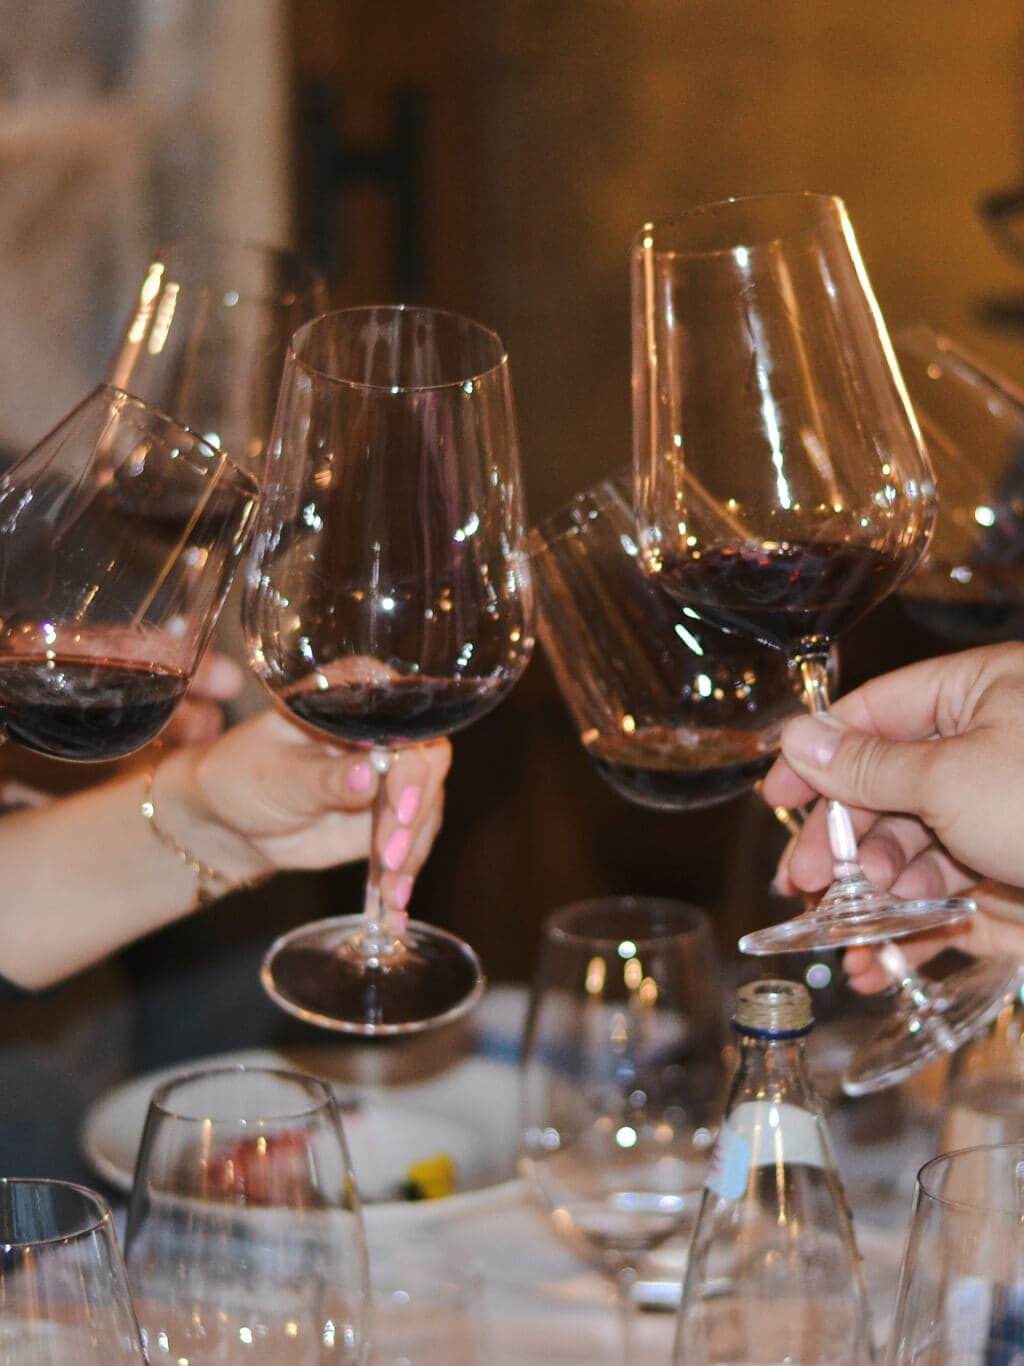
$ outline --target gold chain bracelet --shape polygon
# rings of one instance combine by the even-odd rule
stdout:
[[[204,863],[174,838],[159,822],[156,813],[153,789],[158,764],[145,772],[143,795],[140,811],[155,836],[164,847],[195,874],[198,881],[194,905],[196,909],[206,906],[231,892],[249,888],[255,884],[249,880],[234,880],[216,868]]]

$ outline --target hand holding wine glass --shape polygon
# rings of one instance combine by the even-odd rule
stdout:
[[[243,604],[251,661],[257,675],[286,712],[325,736],[359,746],[383,777],[398,750],[466,727],[500,702],[521,674],[532,649],[532,601],[515,419],[507,358],[499,338],[479,324],[453,314],[398,306],[346,310],[314,320],[296,333],[287,359]],[[380,874],[409,852],[399,833],[382,855],[374,839],[363,914],[332,919],[292,931],[273,945],[265,963],[263,983],[283,1008],[323,1027],[358,1033],[402,1033],[453,1018],[475,1001],[484,981],[474,953],[452,934],[406,919],[404,904],[386,897]]]
[[[931,471],[843,203],[826,195],[788,194],[724,201],[640,229],[634,243],[634,414],[637,517],[645,561],[676,600],[715,623],[782,649],[802,673],[810,711],[823,716],[829,709],[827,654],[838,635],[897,587],[923,557],[934,518],[935,493]],[[841,801],[827,802],[834,878],[817,911],[742,938],[742,951],[766,953],[876,942],[963,918],[974,910],[969,899],[945,897],[906,904],[868,881],[859,867],[854,823]]]

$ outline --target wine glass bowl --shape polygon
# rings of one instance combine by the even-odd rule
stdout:
[[[171,1078],[159,1086],[151,1099],[138,1153],[125,1233],[125,1261],[150,1358],[206,1363],[240,1360],[283,1366],[311,1362],[351,1366],[364,1360],[369,1301],[366,1243],[361,1210],[337,1101],[324,1081],[287,1069],[215,1066]]]
[[[633,363],[635,500],[641,547],[647,565],[677,600],[714,624],[774,645],[799,668],[811,712],[828,711],[828,653],[839,635],[898,587],[924,557],[935,518],[936,492],[924,445],[842,201],[826,195],[784,194],[722,201],[640,229],[633,246]],[[907,903],[871,885],[859,867],[852,821],[840,802],[827,803],[835,879],[815,911],[743,937],[740,949],[752,953],[813,950],[888,939],[960,920],[975,908],[965,897]]]
[[[709,807],[749,790],[773,763],[783,723],[802,708],[800,675],[779,651],[708,626],[694,611],[682,609],[645,570],[639,554],[630,480],[622,474],[594,486],[534,528],[529,538],[538,600],[538,634],[584,749],[599,774],[616,792],[635,803],[665,812]]]
[[[899,1277],[893,1325],[885,1361],[891,1366],[963,1366],[976,1362],[1011,1364],[1020,1359],[1024,1309],[1024,1268],[1022,1264],[1021,1226],[1024,1215],[1024,1145],[1019,1142],[972,1147],[942,1154],[923,1165],[918,1175]]]
[[[283,362],[289,339],[300,325],[327,310],[327,290],[320,273],[293,252],[266,244],[195,236],[161,244],[146,269],[137,298],[108,365],[108,382],[142,398],[204,435],[209,443],[227,451],[257,478],[261,478]]]
[[[287,359],[243,602],[244,626],[253,669],[281,707],[322,734],[368,750],[383,781],[395,750],[468,727],[500,702],[520,676],[532,652],[533,608],[514,410],[506,353],[497,335],[469,319],[426,309],[391,306],[345,310],[316,319],[296,332]],[[358,1033],[402,1033],[453,1018],[471,1005],[483,985],[474,953],[451,934],[405,918],[384,903],[378,858],[372,856],[363,916],[340,917],[290,932],[270,948],[263,981],[281,1006],[323,1027]]]
[[[922,628],[941,650],[1024,637],[1024,573],[1020,556],[1024,537],[1024,390],[959,342],[923,323],[896,331],[892,342],[941,493],[935,528],[926,557],[900,589],[899,602],[914,624]]]
[[[110,1209],[102,1198],[87,1188],[63,1181],[0,1177],[0,1360],[13,1366],[140,1366],[146,1360]]]
[[[100,385],[46,437],[0,476],[0,717],[7,733],[24,746],[62,759],[109,759],[136,751],[159,733],[184,693],[210,635],[247,536],[258,496],[257,483],[227,456],[161,412],[118,389]]]

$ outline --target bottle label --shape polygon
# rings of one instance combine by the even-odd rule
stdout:
[[[707,1189],[725,1199],[738,1199],[746,1191],[749,1169],[763,1166],[798,1165],[824,1168],[827,1163],[824,1128],[816,1115],[802,1108],[785,1103],[755,1101],[741,1103],[720,1126],[706,1181]]]

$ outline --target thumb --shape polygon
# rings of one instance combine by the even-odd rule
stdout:
[[[789,765],[810,785],[825,797],[868,810],[919,814],[921,796],[928,786],[923,781],[926,766],[936,757],[932,741],[893,742],[847,727],[830,715],[797,717],[783,730],[782,752]]]

